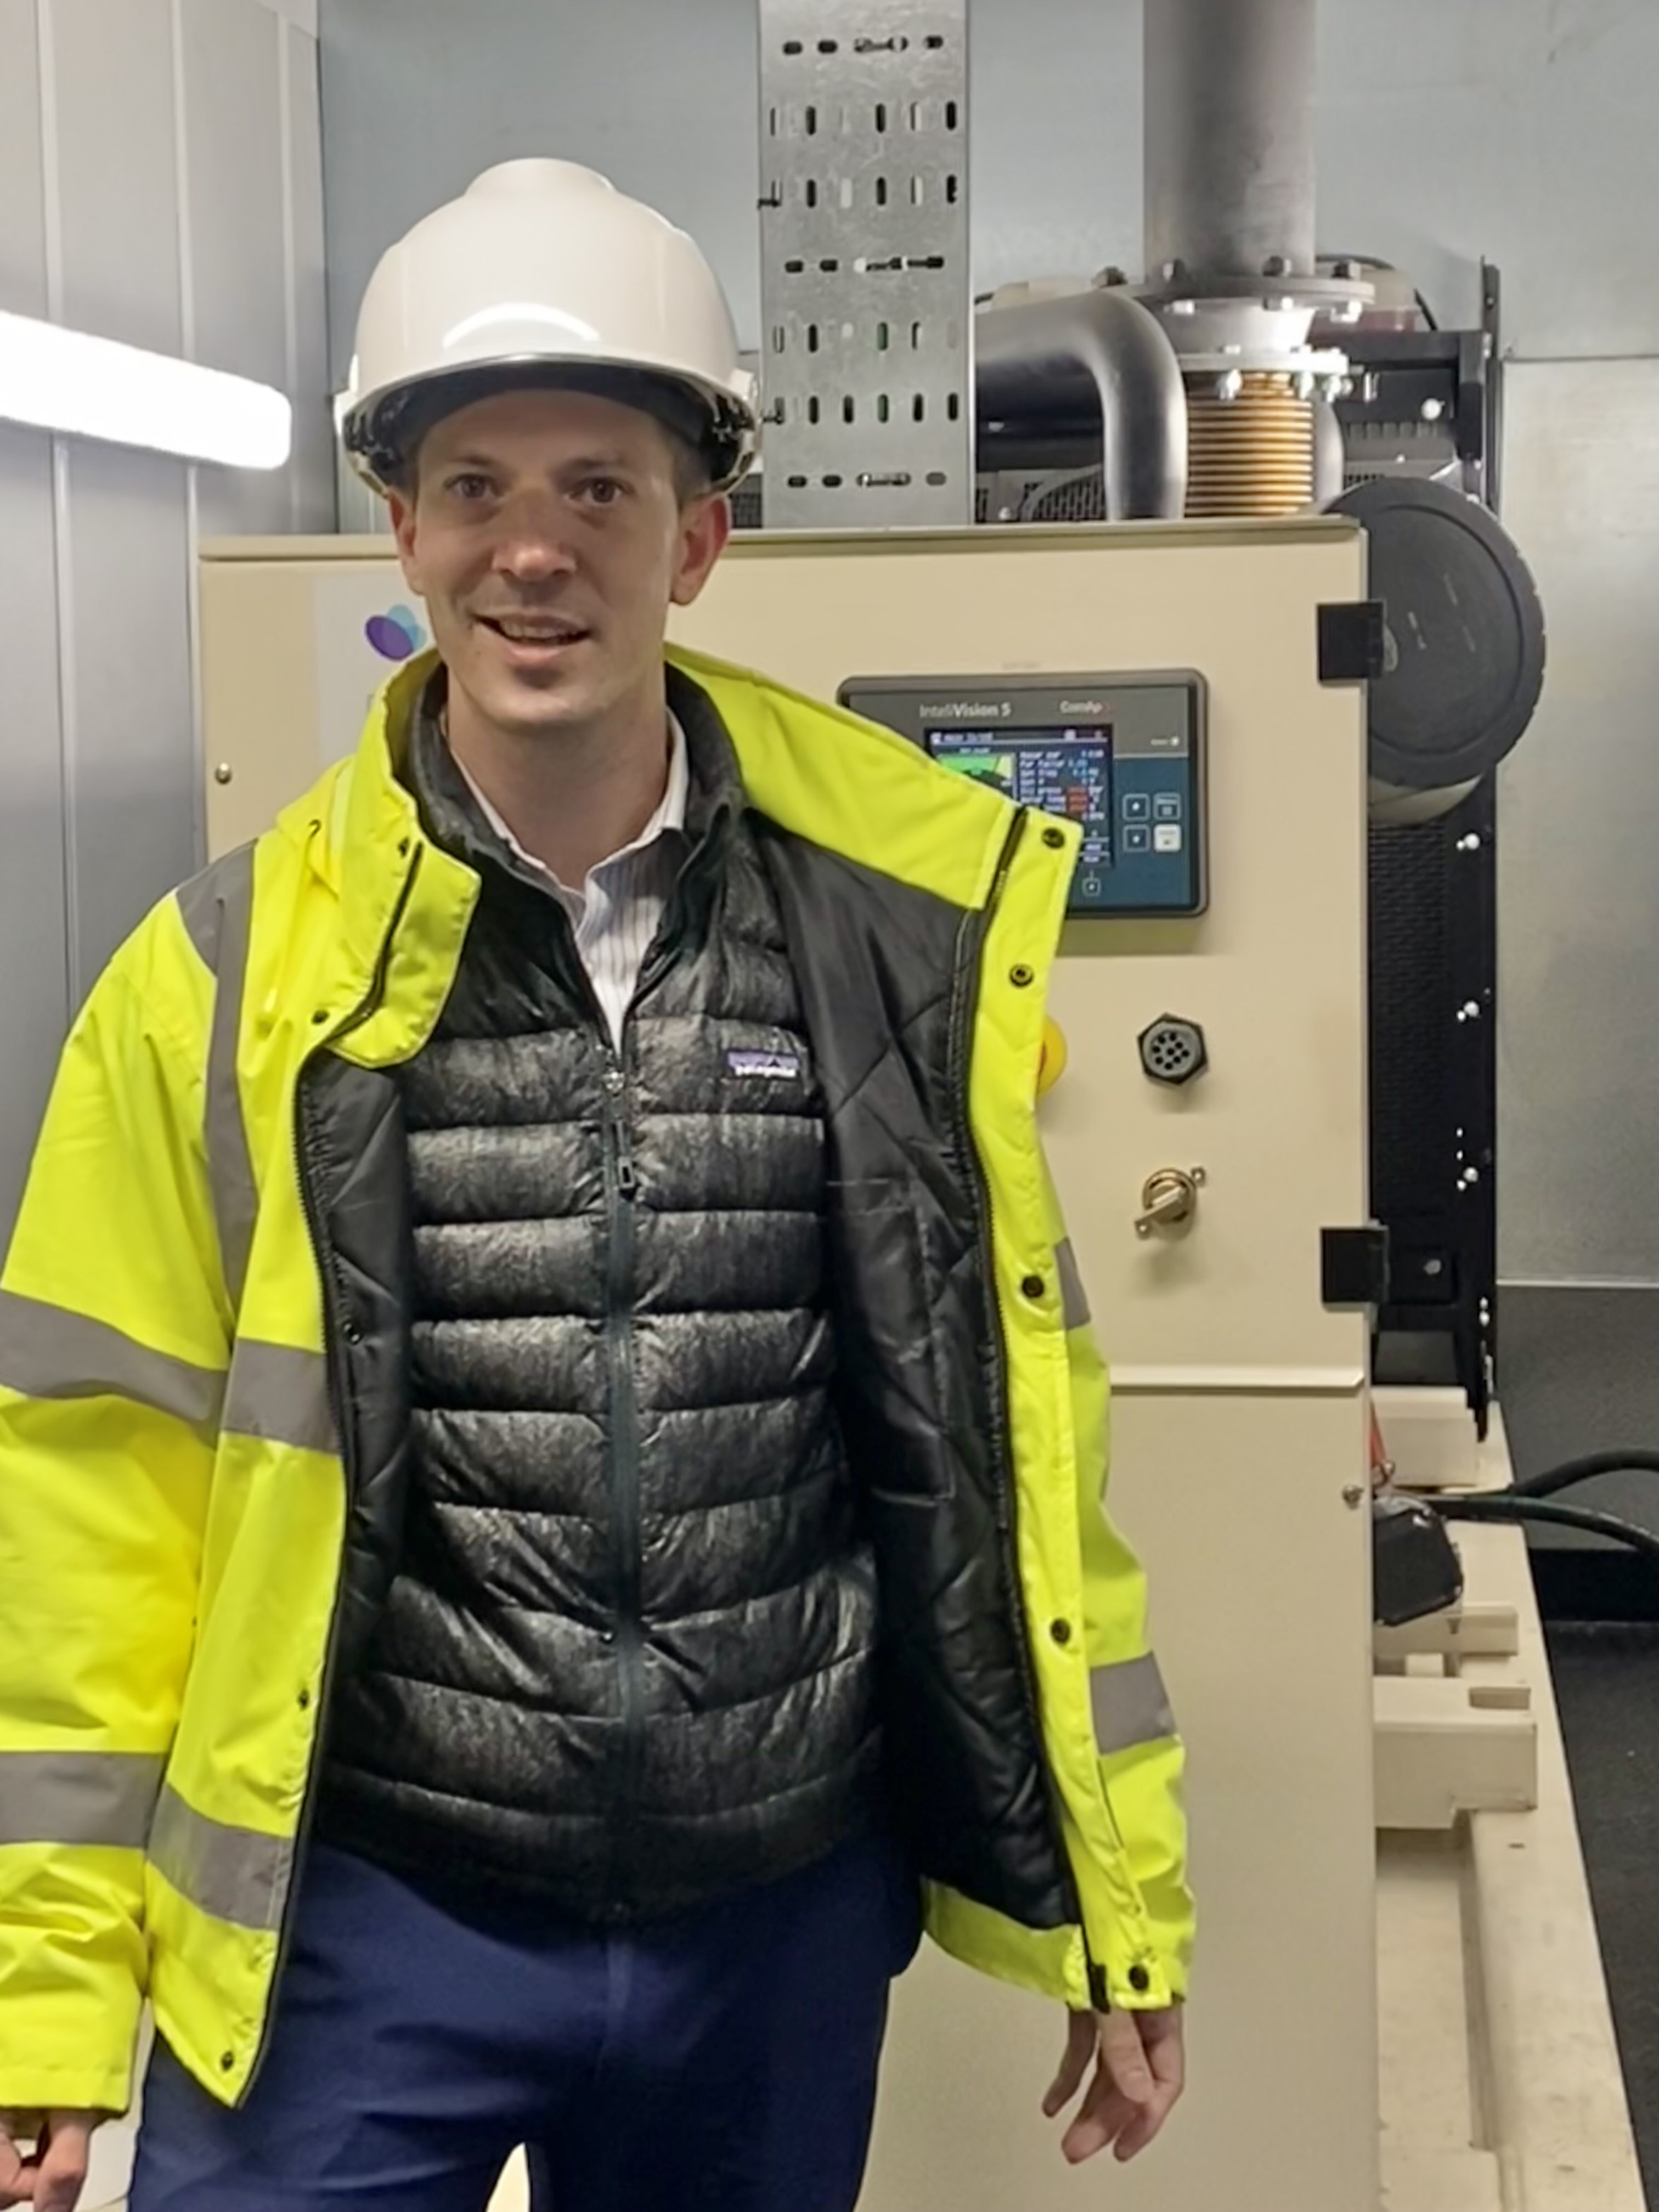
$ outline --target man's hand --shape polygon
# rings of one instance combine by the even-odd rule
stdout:
[[[88,2175],[91,2136],[103,2115],[95,2112],[60,2110],[49,2112],[36,2130],[33,2117],[0,2115],[0,2207],[32,2206],[34,2212],[75,2212]],[[17,2147],[19,2138],[36,2135],[34,2155],[25,2158]]]
[[[1061,2148],[1071,2163],[1080,2164],[1112,2145],[1118,2161],[1133,2160],[1156,2138],[1184,2088],[1183,2014],[1179,2007],[1156,2011],[1073,2012],[1066,2049],[1057,2076],[1042,2103],[1046,2116],[1055,2118],[1082,2087],[1091,2058],[1097,2063],[1083,2105],[1066,2130]]]

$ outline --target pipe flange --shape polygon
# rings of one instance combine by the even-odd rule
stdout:
[[[1310,312],[1336,321],[1357,319],[1375,297],[1375,287],[1368,282],[1310,275],[1224,274],[1209,270],[1193,273],[1176,262],[1127,289],[1141,303],[1155,309],[1167,308],[1178,301],[1191,301],[1201,307],[1253,301],[1277,312]]]
[[[1352,366],[1346,355],[1335,349],[1296,349],[1285,351],[1254,348],[1189,353],[1176,347],[1182,374],[1191,376],[1219,375],[1233,370],[1241,374],[1305,374],[1319,380],[1346,377]]]

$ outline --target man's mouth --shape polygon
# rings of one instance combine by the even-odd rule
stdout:
[[[512,644],[534,649],[550,649],[575,644],[591,635],[586,626],[564,618],[529,617],[498,617],[480,616],[476,619]]]

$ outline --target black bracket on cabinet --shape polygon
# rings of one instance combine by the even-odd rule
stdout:
[[[1379,1308],[1389,1302],[1390,1271],[1390,1239],[1389,1228],[1380,1224],[1352,1228],[1326,1228],[1321,1231],[1322,1260],[1322,1303],[1330,1309]]]
[[[1326,684],[1364,683],[1381,678],[1386,667],[1386,609],[1381,599],[1321,605],[1318,608],[1318,681]]]

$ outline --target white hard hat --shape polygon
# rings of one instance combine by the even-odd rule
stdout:
[[[566,161],[524,158],[484,171],[460,198],[430,213],[381,257],[362,300],[347,389],[336,404],[340,436],[360,471],[383,489],[394,480],[422,432],[442,416],[495,390],[541,382],[597,392],[653,412],[704,453],[713,484],[729,489],[752,462],[757,433],[754,377],[739,367],[734,328],[719,281],[693,240],[653,210],[624,196],[597,173]]]

